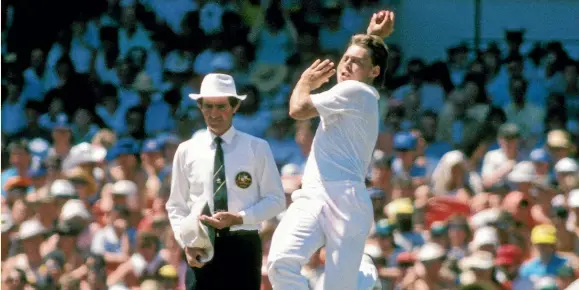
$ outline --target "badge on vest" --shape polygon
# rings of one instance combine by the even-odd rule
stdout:
[[[242,171],[237,174],[235,178],[236,185],[241,188],[244,189],[248,188],[252,183],[252,178],[250,174],[248,172]]]

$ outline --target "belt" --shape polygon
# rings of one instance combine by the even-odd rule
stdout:
[[[242,230],[230,231],[216,230],[216,237],[222,237],[237,236],[241,236],[258,235],[258,231],[256,230]]]

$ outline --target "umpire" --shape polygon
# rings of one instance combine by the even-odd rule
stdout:
[[[275,216],[285,209],[285,199],[279,173],[270,148],[267,142],[261,139],[236,130],[232,125],[232,119],[241,102],[246,96],[237,94],[233,78],[224,74],[208,74],[202,81],[200,93],[190,95],[199,105],[208,129],[197,133],[189,140],[182,143],[178,146],[173,163],[171,193],[166,205],[170,220],[176,239],[184,249],[190,268],[187,273],[186,282],[187,290],[251,289],[260,290],[262,255],[262,248],[258,230],[260,223]],[[208,256],[206,251],[198,247],[193,247],[180,229],[186,229],[191,221],[188,217],[191,213],[199,222],[206,225],[213,248],[212,255]],[[191,210],[206,202],[206,210],[198,215]]]

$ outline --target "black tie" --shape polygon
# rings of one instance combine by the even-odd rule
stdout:
[[[226,211],[228,210],[227,199],[227,188],[226,183],[224,161],[224,157],[223,150],[221,145],[223,141],[219,136],[214,139],[216,145],[216,149],[214,165],[213,187],[214,189],[214,212]]]

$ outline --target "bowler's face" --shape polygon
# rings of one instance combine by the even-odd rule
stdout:
[[[228,97],[220,97],[216,98],[203,98],[202,102],[199,105],[201,109],[205,121],[210,130],[217,134],[222,134],[226,132],[230,127],[232,123],[232,119],[234,114],[240,105],[232,107],[229,102]]]
[[[368,83],[372,78],[378,76],[374,69],[371,59],[366,48],[355,45],[351,45],[344,54],[338,65],[337,74],[337,81],[340,82],[346,80],[355,80]]]

